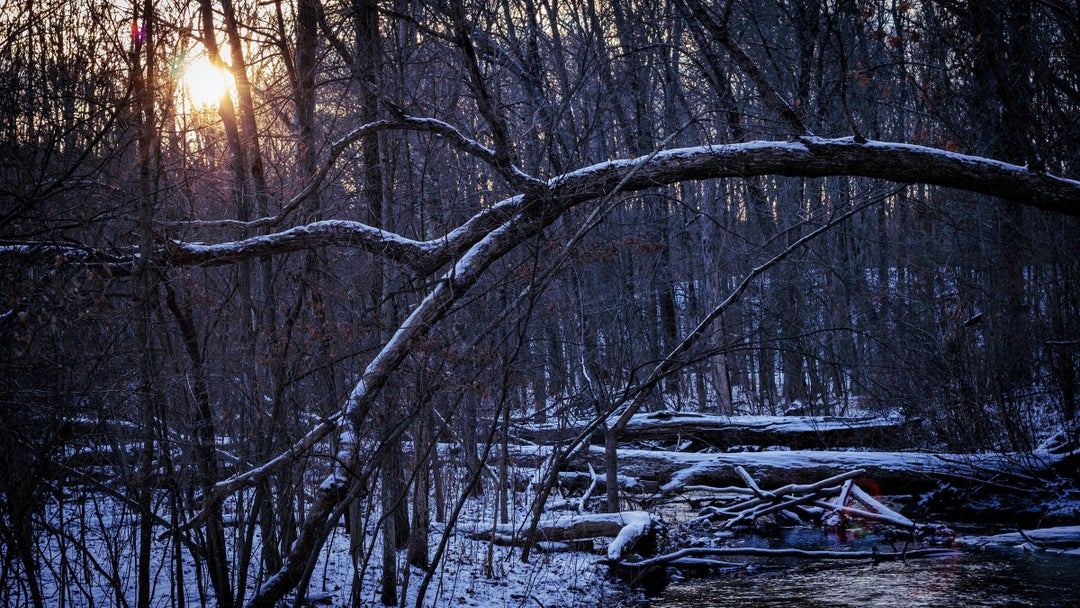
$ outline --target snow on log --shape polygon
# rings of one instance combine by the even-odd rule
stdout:
[[[1027,530],[1020,530],[1016,532],[985,536],[960,537],[955,540],[960,545],[966,547],[982,547],[986,546],[1005,547],[1027,550],[1042,550],[1080,555],[1080,527],[1076,525]]]
[[[583,471],[563,471],[558,474],[560,487],[565,491],[583,490],[595,484],[597,492],[606,489],[606,480],[602,473],[597,475]],[[619,489],[624,492],[639,493],[646,491],[639,479],[623,475],[618,476]]]
[[[938,454],[917,452],[885,452],[808,450],[718,453],[713,454],[634,449],[618,449],[618,474],[638,479],[645,487],[656,482],[664,494],[684,492],[688,486],[744,486],[743,481],[734,467],[743,466],[761,486],[774,487],[790,484],[812,484],[823,478],[842,474],[855,469],[866,470],[862,479],[871,483],[875,494],[906,494],[936,489],[942,479],[986,485],[988,479],[1051,471],[1059,461],[1059,456],[1040,451],[1029,453]],[[537,467],[550,456],[551,448],[543,446],[510,446],[517,466]],[[590,464],[599,470],[604,462],[603,446],[592,446],[583,451],[569,464],[572,469],[584,469]],[[1014,491],[1021,493],[1039,480],[1029,476],[1027,485]]]
[[[872,480],[883,493],[911,492],[914,488],[925,489],[933,486],[930,474],[943,468],[943,463],[933,454],[898,452],[840,452],[805,450],[700,454],[665,452],[645,450],[620,450],[620,472],[628,475],[659,480],[663,493],[677,493],[686,485],[735,485],[743,482],[735,467],[742,466],[762,485],[772,487],[793,484],[811,484],[823,478],[839,475],[854,469],[864,469],[866,478]],[[589,454],[590,460],[599,460],[602,456],[602,450],[593,447]]]
[[[566,515],[547,515],[541,522],[537,529],[538,538],[548,542],[570,541],[596,537],[614,537],[606,552],[608,559],[617,560],[641,539],[652,534],[655,529],[654,520],[647,511],[628,511],[617,513]],[[457,527],[471,539],[478,540],[495,539],[504,544],[521,544],[525,542],[523,531],[513,524],[500,524],[496,526],[477,524],[462,524]]]
[[[620,437],[620,441],[690,441],[694,450],[709,447],[722,449],[737,445],[784,446],[794,449],[848,447],[876,447],[880,448],[901,447],[909,430],[919,421],[893,417],[776,416],[722,416],[688,412],[666,412],[641,413],[632,417]],[[566,441],[574,437],[586,427],[584,423],[560,426],[552,424],[540,426],[519,427],[515,431],[516,436],[529,441],[550,444]]]
[[[665,492],[674,492],[684,485],[707,483],[737,483],[741,480],[734,470],[735,466],[742,465],[762,484],[770,486],[791,483],[806,483],[818,478],[857,468],[866,470],[866,479],[873,482],[876,492],[884,494],[908,493],[932,489],[940,479],[986,479],[992,474],[1006,474],[1011,471],[1039,471],[1049,464],[1037,454],[1023,453],[1006,454],[990,453],[951,455],[911,452],[871,452],[802,450],[698,455],[694,454],[671,454],[657,458],[656,452],[627,450],[621,452],[621,461],[628,463],[622,472],[633,475],[636,471],[635,461],[641,459],[654,474],[664,474],[663,463],[670,475],[661,489]],[[599,458],[596,449],[590,458]]]

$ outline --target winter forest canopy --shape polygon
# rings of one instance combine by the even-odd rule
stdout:
[[[1030,451],[1054,428],[1075,429],[1080,352],[1080,10],[1077,1],[729,0],[40,0],[1,2],[0,17],[0,576],[7,605],[170,605],[269,606],[303,592],[330,537],[347,533],[352,566],[334,601],[362,606],[380,563],[379,601],[452,602],[433,591],[455,522],[475,505],[489,524],[541,511],[545,503],[515,483],[515,446],[532,445],[524,430],[576,429],[606,447],[607,497],[594,511],[620,511],[615,449],[635,413],[903,417],[908,446],[957,453]],[[556,442],[548,467],[565,467],[567,457]],[[133,525],[110,528],[102,510]]]

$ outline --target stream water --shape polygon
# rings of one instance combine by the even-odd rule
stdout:
[[[809,608],[858,607],[1080,607],[1080,556],[985,549],[960,551],[946,557],[887,562],[877,564],[787,560],[764,563],[755,571],[716,575],[705,578],[676,579],[655,597],[639,599],[631,605],[640,608],[722,608],[805,607]]]

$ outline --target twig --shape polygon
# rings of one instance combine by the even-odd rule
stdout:
[[[594,469],[590,463],[588,466],[591,477],[591,482],[587,489],[581,498],[578,508],[578,513],[583,513],[587,502],[595,488],[598,481],[598,477]]]

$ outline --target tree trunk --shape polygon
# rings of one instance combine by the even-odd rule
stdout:
[[[418,418],[416,425],[416,467],[412,500],[412,518],[407,556],[407,564],[426,570],[429,565],[429,533],[431,517],[430,506],[432,461],[438,447],[433,430],[434,420],[431,408],[425,407]]]
[[[382,541],[381,546],[382,580],[380,590],[380,600],[384,606],[397,606],[397,587],[398,572],[397,559],[397,531],[396,520],[397,502],[400,497],[394,490],[396,485],[398,473],[390,464],[384,460],[382,474],[381,511],[381,529]]]
[[[155,485],[155,430],[159,422],[160,407],[157,399],[158,377],[153,334],[154,312],[158,305],[158,284],[157,271],[149,254],[154,249],[153,221],[154,211],[153,163],[155,147],[155,56],[156,24],[151,0],[144,0],[141,9],[136,5],[135,22],[137,28],[141,17],[142,39],[136,41],[134,53],[135,93],[137,102],[136,123],[140,129],[138,143],[139,165],[139,196],[137,200],[137,217],[139,249],[149,253],[140,257],[136,269],[134,331],[139,364],[138,401],[141,421],[142,445],[139,461],[136,493],[138,508],[138,551],[136,567],[136,608],[149,608],[151,600],[152,573],[151,554],[153,542],[153,492]]]

